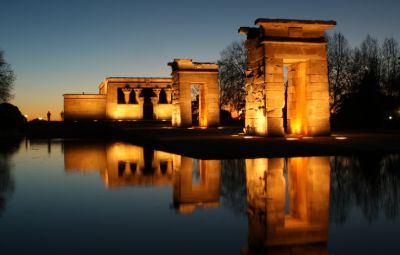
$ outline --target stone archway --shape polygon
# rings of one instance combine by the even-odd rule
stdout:
[[[199,86],[199,126],[204,127],[219,125],[219,95],[218,72],[218,65],[213,63],[202,63],[194,62],[190,59],[176,59],[172,62],[167,64],[172,67],[173,86],[172,99],[173,108],[172,111],[172,125],[179,127],[192,126],[192,111],[191,90],[191,86],[195,85]]]
[[[326,45],[324,34],[326,30],[335,26],[336,21],[293,20],[276,19],[257,19],[254,23],[260,27],[243,27],[239,29],[240,34],[247,35],[246,45],[247,51],[246,92],[246,106],[245,127],[247,133],[256,135],[283,136],[285,133],[283,125],[283,109],[285,105],[285,93],[283,69],[284,65],[288,67],[287,116],[288,134],[317,136],[330,134],[330,124],[328,74],[327,66]]]

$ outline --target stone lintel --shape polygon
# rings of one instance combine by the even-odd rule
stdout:
[[[151,83],[158,82],[171,82],[172,80],[172,78],[166,77],[106,77],[105,80],[109,82],[153,82]]]
[[[294,44],[292,43],[301,44],[312,44],[319,43],[317,44],[325,43],[326,45],[326,41],[324,37],[323,36],[314,38],[301,38],[293,37],[275,36],[265,36],[260,38],[260,42],[261,44],[265,43],[269,43],[273,42],[283,44],[281,43],[288,44]]]
[[[255,25],[259,25],[265,23],[273,25],[279,24],[279,25],[283,24],[287,24],[287,26],[300,25],[316,25],[325,26],[329,28],[336,26],[336,21],[332,20],[324,21],[326,20],[310,20],[290,19],[275,19],[263,18],[259,18],[255,20]]]
[[[140,86],[140,87],[147,88],[147,87],[152,88],[156,86],[166,87],[171,86],[172,82],[172,78],[164,77],[107,77],[100,83],[99,88],[102,89],[103,87],[107,87],[110,83],[121,83],[125,84],[134,83]]]
[[[173,63],[172,61],[167,64],[172,67],[172,72],[177,71],[185,71],[206,72],[218,72],[218,64],[209,62],[193,62],[192,59],[174,59]]]
[[[260,29],[256,27],[240,27],[238,31],[239,34],[242,35],[247,35],[248,40],[249,39],[259,37],[260,33]]]
[[[256,25],[260,26],[260,42],[283,42],[288,43],[292,42],[319,43],[324,43],[325,41],[324,34],[326,30],[336,26],[336,21],[310,20],[277,19],[257,19],[255,22]]]

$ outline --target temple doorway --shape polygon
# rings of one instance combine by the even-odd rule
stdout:
[[[151,88],[143,88],[141,94],[140,92],[140,97],[142,97],[144,98],[143,107],[143,120],[153,120],[154,118],[154,110],[152,101],[152,97],[157,97]]]
[[[191,100],[192,118],[192,124],[196,126],[199,125],[199,98],[200,90],[199,85],[191,85]]]
[[[207,127],[207,117],[206,90],[206,85],[204,84],[193,84],[195,85],[191,85],[191,89],[192,109],[192,124],[198,126],[203,127]]]

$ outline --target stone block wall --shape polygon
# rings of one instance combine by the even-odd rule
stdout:
[[[246,96],[245,119],[245,127],[248,134],[266,135],[267,126],[266,117],[265,85],[264,54],[263,47],[259,45],[259,38],[251,38],[246,41],[247,57],[246,84]]]
[[[154,106],[154,111],[155,119],[158,120],[171,120],[172,113],[172,109],[173,105],[171,104],[158,104]]]
[[[64,120],[68,121],[75,120],[98,120],[105,119],[106,105],[106,95],[74,94],[64,94]]]

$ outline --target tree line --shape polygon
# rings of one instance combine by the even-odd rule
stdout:
[[[368,34],[358,47],[351,47],[345,37],[341,32],[326,36],[327,42],[328,72],[330,96],[330,107],[333,124],[339,126],[375,127],[382,127],[390,125],[390,122],[398,121],[400,113],[400,50],[398,42],[392,37],[384,39],[381,43],[375,38]]]

